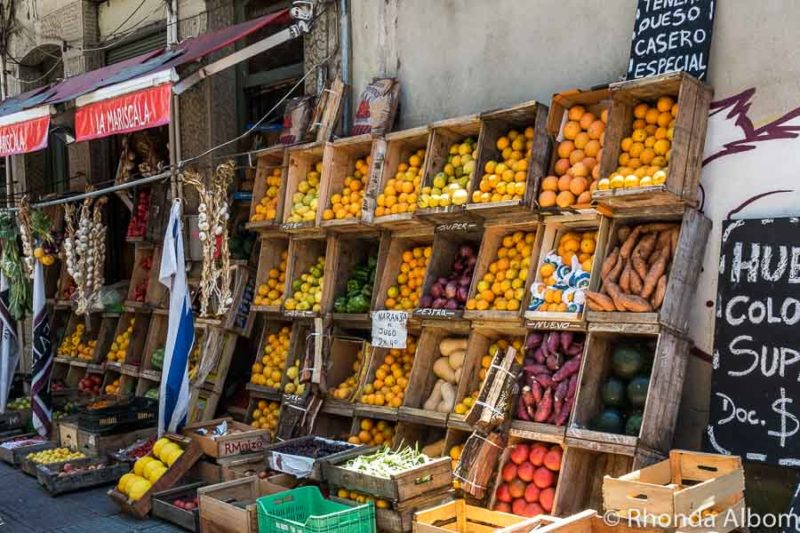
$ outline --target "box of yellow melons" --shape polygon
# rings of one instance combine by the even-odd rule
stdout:
[[[698,202],[698,184],[701,173],[708,116],[713,89],[705,83],[685,73],[677,72],[642,79],[616,83],[610,86],[612,101],[606,138],[606,148],[601,165],[601,176],[592,195],[593,200],[613,210],[673,206],[696,206]]]
[[[109,497],[119,506],[121,510],[138,518],[145,518],[151,510],[153,494],[173,487],[203,455],[203,451],[195,441],[185,436],[168,433],[156,441],[150,453],[136,460],[131,470],[120,478],[116,486],[108,491]]]

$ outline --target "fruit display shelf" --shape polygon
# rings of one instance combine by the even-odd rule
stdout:
[[[279,313],[288,288],[290,284],[286,275],[288,256],[289,239],[287,235],[262,235],[260,239],[260,245],[258,265],[255,284],[256,292],[251,310],[256,312]]]
[[[317,218],[320,208],[320,192],[323,156],[325,147],[324,143],[319,142],[293,146],[287,149],[288,164],[282,218],[281,230],[291,233],[313,232],[318,231]]]
[[[267,231],[277,229],[283,219],[283,210],[288,166],[287,149],[282,145],[278,145],[255,152],[251,155],[257,160],[256,171],[248,222],[245,228],[258,231]]]

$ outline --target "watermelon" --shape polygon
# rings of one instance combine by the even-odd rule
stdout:
[[[151,365],[153,369],[158,370],[162,370],[165,352],[164,348],[159,348],[154,350],[151,356]]]
[[[642,412],[636,412],[630,415],[625,425],[625,434],[631,436],[639,436],[640,431],[642,422]]]
[[[622,407],[625,402],[625,386],[623,382],[618,379],[610,376],[602,386],[601,395],[603,404],[608,407]]]
[[[640,375],[635,377],[628,383],[627,390],[627,396],[629,401],[632,406],[641,408],[644,407],[646,401],[649,384],[649,377]]]
[[[614,348],[612,355],[612,371],[614,375],[622,379],[629,380],[641,372],[645,365],[646,359],[641,352],[632,346],[624,345],[619,345]]]
[[[618,409],[612,408],[606,408],[591,420],[588,427],[593,430],[609,433],[622,433],[624,428],[624,421],[622,413]]]

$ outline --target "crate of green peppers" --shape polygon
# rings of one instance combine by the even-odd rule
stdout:
[[[370,256],[365,263],[356,267],[347,282],[345,289],[345,294],[336,298],[334,302],[334,312],[338,313],[359,314],[368,313],[370,308],[372,297],[372,293],[375,280],[377,261],[377,256]]]

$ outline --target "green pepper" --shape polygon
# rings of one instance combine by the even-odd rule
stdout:
[[[346,290],[348,294],[353,292],[357,292],[361,290],[363,283],[360,282],[352,279],[347,282],[346,286]]]
[[[334,310],[338,313],[342,313],[346,312],[347,305],[348,301],[346,297],[342,296],[335,299],[334,306]]]

